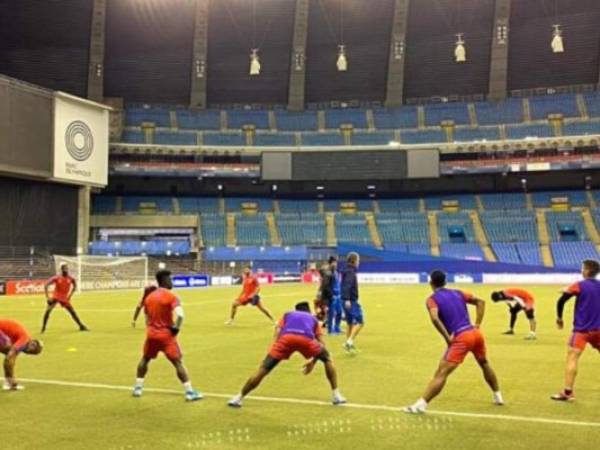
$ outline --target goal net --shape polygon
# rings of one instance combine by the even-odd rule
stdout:
[[[135,289],[145,287],[148,283],[148,257],[123,257],[91,256],[83,255],[74,257],[59,255],[54,255],[54,263],[57,274],[63,264],[68,264],[71,275],[77,280],[78,291],[90,291],[120,289]]]

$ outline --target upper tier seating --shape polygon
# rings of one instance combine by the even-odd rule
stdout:
[[[269,129],[269,120],[267,111],[239,110],[227,110],[228,129],[233,130],[239,130],[247,125],[251,125],[258,129]]]
[[[281,213],[290,212],[311,212],[316,213],[319,209],[319,205],[317,201],[313,200],[292,200],[284,199],[278,201],[280,210]]]
[[[503,102],[475,102],[475,107],[477,119],[479,125],[495,125],[511,123],[519,123],[523,122],[523,108],[521,99],[515,99],[511,98]]]
[[[337,132],[323,132],[319,133],[302,133],[302,146],[335,146],[344,145],[344,139],[341,133]]]
[[[446,134],[443,130],[439,129],[415,130],[409,130],[401,132],[401,142],[405,144],[418,144],[439,143],[443,143],[447,142],[447,138]]]
[[[387,145],[395,140],[394,134],[390,132],[357,132],[352,135],[352,145],[376,145],[378,146]]]
[[[582,216],[579,212],[546,212],[546,219],[550,238],[554,241],[580,241],[589,239],[586,232]]]
[[[216,110],[177,110],[176,114],[178,126],[180,129],[203,130],[219,130],[221,126],[220,121],[220,111]]]
[[[219,209],[219,203],[217,198],[211,197],[179,197],[178,201],[181,213],[185,214],[188,213],[194,214],[195,213],[206,214],[204,213],[214,214],[218,213]]]
[[[438,231],[441,242],[451,242],[456,243],[475,242],[475,235],[472,222],[469,215],[466,213],[458,212],[460,213],[438,213],[437,217],[438,225]]]
[[[400,109],[388,110],[381,109],[373,111],[375,126],[378,129],[399,129],[406,128],[413,129],[418,127],[418,120],[417,107],[413,106],[406,106]]]
[[[306,218],[293,215],[279,215],[277,218],[277,223],[282,241],[283,245],[302,245],[323,246],[327,243],[325,219],[323,215],[315,215],[311,218]]]
[[[242,205],[245,203],[252,203],[256,204],[260,212],[271,212],[273,209],[273,200],[264,198],[240,197],[226,197],[225,200],[225,208],[227,212],[242,212]]]
[[[265,217],[262,213],[256,216],[251,216],[237,215],[235,223],[236,227],[237,245],[244,246],[266,246],[271,244],[269,233]]]
[[[466,125],[470,124],[470,121],[467,103],[447,103],[443,104],[437,104],[427,105],[425,108],[425,126],[439,126],[442,121],[453,121],[455,125]]]
[[[599,255],[593,243],[585,241],[587,242],[551,242],[551,249],[554,261],[555,267],[572,269],[574,270],[579,269],[582,260],[587,259],[598,259]]]
[[[427,197],[425,198],[426,208],[429,210],[441,210],[443,206],[443,201],[458,201],[460,209],[477,209],[475,197],[472,195],[466,195],[456,194],[458,195],[437,196]]]
[[[522,211],[508,211],[488,211],[480,213],[480,218],[486,234],[490,242],[524,242],[537,240],[537,226],[534,212]]]
[[[413,213],[412,215],[397,213],[381,213],[376,216],[377,225],[381,239],[386,248],[391,245],[402,243],[428,243],[430,242],[428,221],[426,215],[422,213]]]
[[[413,198],[411,199],[379,199],[378,201],[379,207],[382,212],[389,211],[419,211],[419,199]]]
[[[156,212],[168,213],[173,211],[172,197],[150,197],[129,196],[123,197],[122,204],[123,213],[139,213],[142,204],[154,205],[156,209]]]
[[[350,243],[368,245],[372,245],[371,239],[364,215],[354,215],[336,214],[335,221],[336,235],[338,244],[346,243]]]
[[[373,212],[373,201],[365,199],[328,199],[323,201],[325,212],[339,212],[341,209],[341,203],[354,203],[356,206],[358,211]]]
[[[507,125],[506,130],[507,138],[510,139],[541,138],[553,137],[554,133],[551,127],[547,124],[532,124],[528,125]]]
[[[325,111],[325,120],[326,128],[331,129],[339,129],[342,125],[347,124],[351,125],[356,129],[367,129],[366,111],[363,109],[351,109],[333,109]]]
[[[276,111],[275,114],[278,130],[287,131],[316,131],[318,127],[317,111],[311,111],[296,112],[286,111]]]
[[[126,109],[125,116],[125,122],[126,126],[139,126],[143,123],[154,123],[156,127],[163,127],[167,128],[171,126],[169,109],[160,107],[148,108],[131,107]]]
[[[547,96],[539,96],[531,97],[529,101],[530,105],[532,120],[540,120],[547,119],[550,114],[561,114],[565,117],[578,117],[579,114],[575,95],[549,95]]]
[[[508,193],[506,194],[483,194],[479,196],[485,210],[521,209],[525,209],[527,204],[526,197],[523,193]]]
[[[552,204],[552,198],[556,198],[565,197],[569,199],[569,204],[572,206],[580,206],[584,207],[589,205],[588,199],[585,191],[546,191],[542,192],[535,192],[531,194],[534,207],[541,208],[549,208]]]

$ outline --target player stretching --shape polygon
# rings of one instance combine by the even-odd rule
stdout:
[[[509,288],[501,291],[493,292],[491,295],[491,299],[495,302],[506,302],[509,307],[510,313],[510,329],[503,334],[508,335],[514,335],[514,328],[517,318],[518,313],[523,310],[529,321],[530,329],[530,333],[524,338],[527,340],[536,340],[536,326],[534,306],[535,301],[532,294],[525,290],[517,288]]]
[[[325,372],[333,393],[332,404],[337,405],[346,403],[346,399],[341,394],[337,386],[337,374],[329,354],[322,341],[322,331],[318,321],[310,312],[310,307],[308,302],[297,303],[295,311],[286,313],[279,323],[275,334],[276,339],[267,356],[262,363],[257,373],[248,379],[241,392],[229,401],[228,405],[232,407],[241,407],[244,398],[252,391],[257,388],[263,379],[283,360],[289,359],[294,352],[299,352],[307,359],[311,358],[304,366],[303,374],[309,375],[318,361],[322,361],[325,366]]]
[[[253,275],[250,267],[246,267],[243,272],[243,286],[242,291],[237,299],[232,304],[230,318],[224,323],[227,325],[232,325],[237,311],[238,307],[250,304],[255,306],[273,322],[275,322],[271,314],[263,305],[260,296],[259,297],[260,287],[257,277]]]
[[[45,333],[48,321],[53,310],[57,304],[67,310],[79,327],[80,331],[90,331],[80,320],[71,303],[71,299],[76,290],[77,286],[75,279],[69,273],[68,265],[63,263],[60,267],[61,273],[49,279],[44,288],[47,301],[47,308],[44,315],[41,333]],[[54,290],[51,297],[48,289],[54,284]]]
[[[10,320],[0,320],[0,353],[5,354],[4,369],[5,378],[3,386],[3,390],[18,390],[22,389],[15,377],[15,370],[16,360],[19,354],[23,353],[31,355],[37,355],[42,352],[43,347],[40,341],[32,339],[26,329],[20,323]]]
[[[178,298],[170,291],[173,287],[170,271],[162,270],[156,273],[156,280],[159,287],[143,299],[143,304],[147,326],[147,334],[142,356],[137,369],[137,377],[133,392],[133,397],[141,397],[142,395],[144,381],[150,361],[156,358],[159,352],[163,352],[175,368],[177,375],[185,390],[185,397],[187,401],[195,401],[203,398],[202,394],[194,390],[190,381],[187,371],[182,362],[182,354],[176,337],[180,331],[184,316],[183,309]],[[177,317],[173,321],[173,315]]]
[[[435,271],[430,274],[430,285],[434,292],[426,303],[433,325],[446,341],[448,348],[433,378],[420,399],[412,405],[404,408],[404,412],[415,414],[424,413],[430,401],[436,397],[442,390],[449,375],[462,363],[469,352],[473,353],[477,362],[482,370],[485,380],[492,390],[494,403],[498,405],[504,404],[495,373],[486,359],[486,349],[484,337],[479,329],[484,316],[485,302],[459,290],[446,289],[446,274],[441,271]],[[477,313],[475,326],[472,325],[467,308],[467,303],[476,306]]]
[[[327,321],[327,329],[329,334],[334,334],[336,335],[341,333],[340,325],[342,320],[343,310],[341,298],[341,291],[340,276],[337,269],[337,259],[332,256],[329,260],[329,264],[331,272],[331,279],[333,296],[328,310]]]
[[[354,341],[364,326],[364,320],[362,308],[359,302],[359,296],[357,275],[357,271],[360,261],[359,253],[351,252],[347,256],[346,267],[342,273],[341,280],[341,298],[344,304],[347,326],[347,339],[343,347],[349,353],[354,354],[358,352],[354,344]]]
[[[582,264],[582,273],[584,280],[576,283],[567,288],[557,303],[557,329],[564,329],[563,314],[565,304],[571,297],[576,296],[573,332],[569,342],[565,374],[565,386],[563,391],[552,396],[552,400],[563,401],[571,401],[575,399],[573,390],[578,368],[579,359],[587,344],[600,351],[600,281],[595,279],[600,271],[600,262],[593,260],[584,260]]]
[[[136,307],[134,313],[131,325],[133,329],[134,328],[136,327],[137,320],[140,314],[144,307],[144,302],[147,296],[149,295],[157,289],[157,287],[153,285],[152,285],[145,287],[142,298]]]

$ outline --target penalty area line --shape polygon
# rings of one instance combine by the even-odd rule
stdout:
[[[427,415],[435,415],[470,418],[525,422],[542,424],[600,428],[600,422],[579,421],[516,415],[459,412],[454,411],[428,410]],[[38,384],[80,388],[113,390],[124,391],[131,391],[132,387],[107,384],[53,380],[31,379],[22,379],[23,382]],[[280,403],[296,404],[318,406],[332,406],[330,402],[303,399],[259,396],[249,396],[246,400]],[[349,403],[337,407],[346,408],[395,412],[402,412],[402,408],[392,406],[368,404]],[[180,390],[160,388],[144,388],[144,392],[150,392],[182,395]],[[203,393],[204,397],[228,399],[233,397],[229,394],[207,393]]]

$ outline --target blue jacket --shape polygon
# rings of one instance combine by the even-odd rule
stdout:
[[[359,298],[358,283],[357,278],[356,267],[349,265],[348,264],[342,272],[341,291],[342,300],[345,301],[357,302]]]
[[[341,286],[340,275],[338,271],[333,269],[332,274],[332,289],[334,297],[340,297],[341,291]]]

